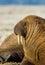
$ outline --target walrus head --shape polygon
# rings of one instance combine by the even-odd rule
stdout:
[[[29,16],[28,16],[23,19],[16,24],[14,28],[14,31],[16,35],[22,35],[25,39],[27,37],[29,29],[30,27],[32,30],[31,26],[33,26],[33,29],[35,25],[39,25],[37,26],[41,27],[41,25],[45,26],[45,21],[44,23],[45,20],[43,18],[33,15]]]

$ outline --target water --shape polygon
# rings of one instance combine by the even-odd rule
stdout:
[[[0,0],[0,5],[45,5],[45,0]]]

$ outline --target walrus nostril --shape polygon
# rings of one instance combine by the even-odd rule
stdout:
[[[6,60],[4,58],[0,56],[0,63],[2,63]]]

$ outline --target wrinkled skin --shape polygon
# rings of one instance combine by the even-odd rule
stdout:
[[[28,27],[32,21],[32,23],[36,22],[34,23],[39,24],[41,23],[45,28],[45,19],[42,18],[37,16],[31,15],[32,16],[28,16],[23,19],[16,24],[14,28],[14,31],[17,36],[18,34],[21,35],[26,39],[26,37],[28,33]]]
[[[24,18],[24,19],[17,23],[16,26],[14,27],[14,31],[16,35],[22,35],[25,38],[25,41],[26,41],[25,45],[23,44],[23,49],[24,49],[24,52],[26,59],[28,59],[29,62],[32,62],[33,64],[35,64],[35,65],[45,65],[45,19],[42,18],[40,17],[32,15],[32,16],[28,16]],[[35,44],[33,44],[33,42],[35,40],[35,38],[37,38],[38,35],[41,35],[38,37],[38,39],[36,39]],[[30,37],[29,39],[30,39],[30,42],[28,41],[28,37]],[[24,61],[22,61],[22,64],[26,63]],[[35,55],[35,49],[36,49],[36,55]],[[33,33],[31,33],[31,31],[33,31]],[[40,32],[38,33],[39,30]],[[33,45],[30,44],[32,43]],[[29,31],[31,29],[31,31]],[[31,50],[30,52],[29,50]],[[41,33],[41,32],[43,32]],[[36,41],[38,41],[36,42]],[[32,48],[32,47],[34,47]],[[38,49],[38,48],[40,48]],[[43,30],[43,31],[42,30]],[[30,33],[29,33],[30,32]],[[37,33],[38,33],[38,34]],[[32,35],[32,36],[31,35]],[[31,36],[31,37],[30,37]],[[31,39],[30,38],[31,38]],[[41,44],[42,43],[42,44]],[[36,48],[37,48],[37,49]]]

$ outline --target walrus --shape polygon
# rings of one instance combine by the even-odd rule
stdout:
[[[24,56],[23,46],[20,44],[19,43],[24,43],[24,40],[21,42],[21,39],[23,39],[21,36],[17,36],[13,33],[11,34],[3,41],[1,46],[0,47],[0,61],[1,63],[10,62],[21,62]],[[18,41],[18,37],[19,39],[20,41]]]
[[[16,35],[20,35],[24,37],[25,39],[25,43],[22,44],[24,50],[24,54],[25,56],[21,64],[21,65],[25,65],[25,63],[29,61],[30,62],[36,65],[45,65],[45,19],[41,17],[33,15],[29,15],[31,16],[28,16],[24,18],[16,24],[14,28],[14,32]]]

